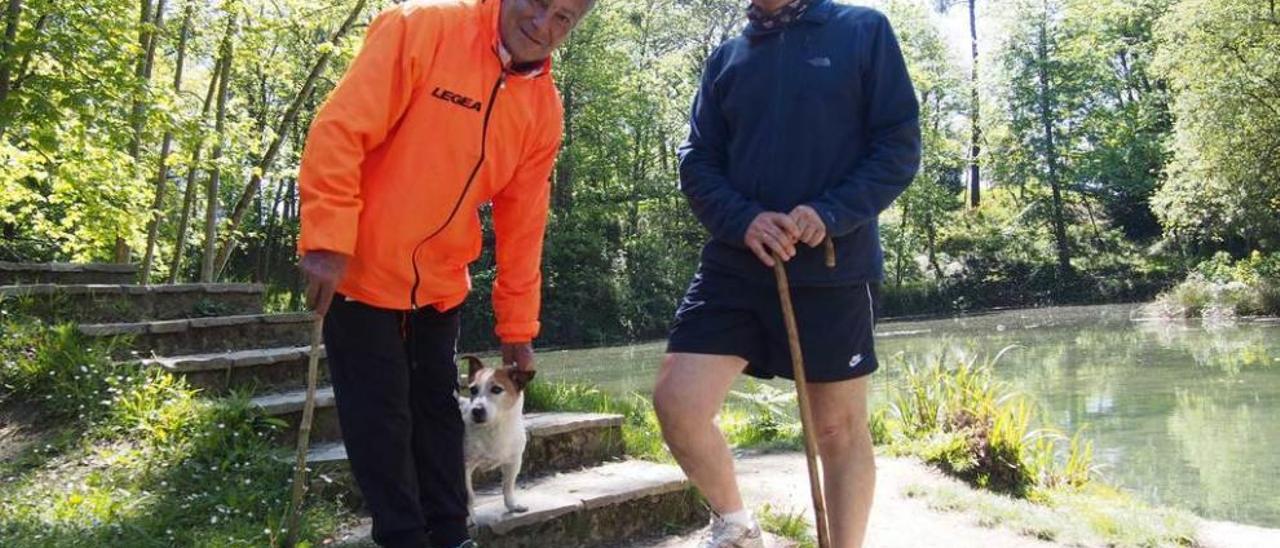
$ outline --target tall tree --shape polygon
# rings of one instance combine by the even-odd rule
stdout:
[[[215,264],[215,244],[217,211],[219,203],[219,187],[223,169],[221,161],[227,137],[225,132],[229,83],[233,79],[234,53],[234,37],[236,33],[236,20],[238,14],[233,8],[228,15],[227,28],[221,47],[221,75],[219,81],[215,119],[215,142],[212,153],[212,172],[207,186],[205,223],[204,228],[204,245],[200,281],[204,283],[214,282]]]
[[[1052,210],[1051,214],[1059,271],[1065,273],[1070,271],[1070,247],[1067,239],[1062,190],[1063,183],[1061,169],[1059,165],[1059,153],[1055,139],[1056,126],[1059,122],[1053,104],[1056,91],[1049,75],[1050,55],[1049,19],[1050,15],[1049,0],[1041,0],[1044,10],[1044,17],[1037,22],[1036,61],[1038,114],[1043,131],[1042,153],[1045,161],[1046,179],[1050,186],[1052,199]]]
[[[1071,128],[1083,94],[1079,89],[1087,84],[1088,72],[1065,45],[1071,41],[1065,19],[1065,4],[1060,0],[1021,0],[1010,6],[1008,37],[1001,50],[1003,100],[1010,133],[1008,146],[1017,149],[1008,154],[1001,151],[1001,163],[1014,165],[1009,170],[1016,173],[1021,185],[1040,185],[1029,194],[1037,200],[1037,209],[1049,224],[1057,269],[1063,276],[1071,271],[1072,251],[1067,229],[1071,216],[1066,195],[1076,167],[1063,152],[1077,148],[1080,135]]]
[[[148,213],[150,217],[147,229],[147,238],[143,262],[140,269],[140,282],[146,285],[150,282],[159,232],[160,221],[163,217],[163,208],[167,191],[169,170],[167,163],[174,137],[173,125],[167,124],[162,140],[155,185],[155,193],[151,209]],[[179,41],[176,52],[173,86],[175,94],[181,94],[187,44],[194,11],[194,3],[189,3],[184,10],[183,20],[179,32]],[[156,14],[159,20],[164,1],[162,0]]]
[[[216,274],[220,275],[225,268],[235,244],[239,226],[250,204],[260,188],[263,176],[272,167],[291,126],[296,122],[300,109],[313,92],[317,83],[326,70],[334,55],[334,45],[341,41],[354,25],[364,10],[367,0],[357,0],[345,19],[332,33],[325,43],[331,46],[321,48],[321,53],[312,66],[308,74],[275,128],[274,137],[266,152],[253,170],[250,180],[233,207],[224,235],[222,246],[217,256],[216,265]]]
[[[1192,251],[1206,254],[1224,247],[1239,255],[1251,250],[1280,251],[1280,55],[1280,15],[1275,0],[1181,0],[1160,19],[1157,29],[1158,43],[1157,70],[1169,82],[1173,92],[1174,133],[1168,177],[1153,198],[1155,210],[1168,234]]]
[[[3,115],[6,102],[12,86],[15,66],[13,54],[15,48],[23,7],[23,0],[8,0],[5,12],[5,23],[3,37],[0,42],[0,115]],[[4,133],[0,131],[0,137]]]
[[[222,75],[223,58],[219,57],[215,62],[197,121],[197,130],[192,139],[191,154],[185,179],[184,197],[179,216],[179,220],[175,234],[174,250],[167,283],[176,283],[180,272],[185,251],[191,212],[195,204],[198,188],[197,177],[201,163],[202,152],[205,141],[204,123],[212,106]]]
[[[919,275],[916,258],[923,247],[925,261],[937,280],[943,276],[938,251],[940,226],[948,223],[948,218],[964,205],[961,199],[964,185],[961,180],[966,160],[965,139],[953,125],[953,120],[963,116],[966,108],[963,77],[951,61],[947,45],[923,7],[907,0],[891,0],[882,4],[886,14],[893,23],[904,53],[921,106],[921,123],[924,153],[920,173],[895,204],[886,223],[886,233],[894,234],[887,254],[892,255],[892,277],[899,284]]]
[[[1071,102],[1077,107],[1070,117],[1077,121],[1074,132],[1080,136],[1079,145],[1068,153],[1078,159],[1074,179],[1082,195],[1100,203],[1107,222],[1122,230],[1125,237],[1144,243],[1160,235],[1161,229],[1150,207],[1150,200],[1164,173],[1170,157],[1168,143],[1172,129],[1168,85],[1151,69],[1156,47],[1153,31],[1157,19],[1167,11],[1173,0],[1069,0],[1064,24],[1070,27],[1069,40],[1064,49],[1077,59],[1086,84],[1073,88],[1082,96]]]
[[[976,5],[977,0],[936,0],[935,8],[943,14],[958,5],[964,5],[967,9],[970,40],[970,71],[969,75],[970,97],[969,108],[970,130],[968,165],[968,202],[970,209],[980,206],[981,184],[979,160],[981,151],[982,127],[980,117],[979,71],[979,52]]]

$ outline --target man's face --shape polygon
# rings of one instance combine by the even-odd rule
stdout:
[[[500,30],[503,43],[516,63],[529,63],[547,58],[568,36],[571,31],[591,7],[595,0],[501,0]]]

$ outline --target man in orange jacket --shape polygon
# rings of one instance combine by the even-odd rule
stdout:
[[[504,363],[533,370],[532,340],[539,331],[541,252],[550,192],[550,173],[560,147],[563,108],[550,75],[550,56],[592,6],[595,0],[415,0],[388,8],[370,24],[362,49],[313,122],[305,145],[300,172],[302,229],[299,244],[309,303],[325,318],[324,336],[332,382],[349,461],[373,518],[373,538],[382,546],[451,547],[469,544],[462,450],[463,425],[456,396],[458,374],[454,359],[461,305],[471,287],[467,267],[481,252],[480,206],[491,202],[499,273],[492,294]]]

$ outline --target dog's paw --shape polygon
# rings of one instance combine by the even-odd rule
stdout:
[[[509,513],[524,513],[528,511],[528,507],[523,505],[517,504],[506,505]]]

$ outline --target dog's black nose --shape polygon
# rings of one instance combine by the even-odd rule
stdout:
[[[487,418],[487,413],[485,409],[486,408],[478,407],[472,409],[471,414],[474,422],[481,423],[485,422]]]

